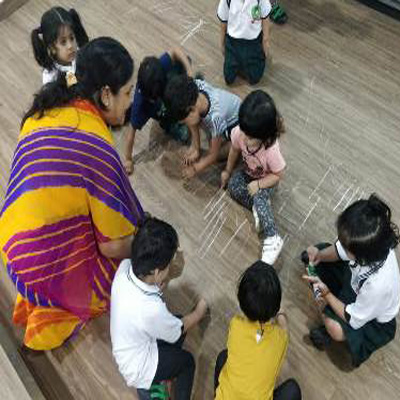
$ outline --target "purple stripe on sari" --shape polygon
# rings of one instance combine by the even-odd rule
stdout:
[[[111,146],[105,151],[89,145],[85,143],[80,143],[69,140],[65,138],[50,138],[38,141],[28,146],[21,150],[13,168],[12,177],[14,177],[18,173],[22,166],[33,159],[46,158],[51,158],[46,153],[52,150],[45,147],[57,147],[69,152],[76,152],[75,158],[78,162],[80,157],[84,157],[83,155],[77,152],[82,152],[87,155],[85,162],[95,163],[96,161],[93,157],[95,157],[103,161],[111,167],[118,169],[118,163],[110,152]],[[32,151],[35,156],[25,161],[25,159]],[[105,165],[98,161],[96,162],[100,165]],[[36,151],[43,149],[40,153]]]
[[[94,168],[95,170],[87,168],[86,165],[90,165],[89,162],[84,163],[84,160],[80,161],[83,165],[78,165],[73,163],[75,157],[72,153],[69,160],[65,151],[50,151],[48,155],[49,158],[59,158],[64,160],[62,161],[43,161],[27,166],[22,173],[9,187],[7,192],[11,193],[14,188],[24,179],[28,176],[31,176],[38,173],[47,172],[53,173],[60,172],[64,172],[73,174],[77,174],[93,181],[100,187],[106,191],[112,193],[120,201],[126,204],[130,202],[126,192],[119,190],[117,175],[111,170],[97,166]],[[101,173],[112,181],[111,182],[99,174]]]
[[[99,300],[107,300],[103,294],[102,294],[95,281],[93,280],[92,288]]]
[[[108,294],[108,297],[104,297],[109,299],[110,297],[111,289],[111,285],[106,279],[101,271],[98,270],[94,272],[95,277],[96,275],[97,280],[101,286],[104,292]]]
[[[97,248],[93,240],[88,239],[78,241],[73,244],[69,244],[42,254],[29,256],[10,262],[13,272],[17,273],[18,279],[26,283],[30,283],[55,273],[59,273],[63,271],[85,259],[97,254]],[[33,268],[39,268],[28,272],[25,272]]]
[[[137,225],[137,219],[132,208],[128,209],[126,205],[107,194],[96,185],[88,181],[84,182],[84,177],[67,176],[53,175],[55,176],[47,175],[46,176],[32,177],[23,183],[5,202],[3,208],[2,213],[23,194],[29,191],[47,187],[58,187],[69,186],[82,188],[87,190],[92,195],[117,212],[121,213],[125,218],[135,225]],[[140,205],[137,205],[139,210],[141,210]]]
[[[85,234],[89,234],[91,240],[93,240],[93,233],[92,228],[90,223],[86,223],[75,227],[71,229],[61,230],[60,232],[49,237],[41,238],[24,243],[17,243],[7,254],[8,259],[12,261],[15,257],[30,253],[42,251],[44,249],[48,249],[66,242]],[[35,239],[34,235],[30,238]],[[41,236],[43,236],[40,231],[39,232]]]
[[[10,246],[16,242],[22,240],[33,237],[37,235],[41,236],[54,233],[79,224],[88,222],[91,223],[90,216],[84,215],[78,216],[63,220],[53,224],[44,226],[39,228],[18,233],[11,238],[2,249],[7,252]]]
[[[59,136],[60,138],[64,137],[83,141],[94,145],[108,151],[110,144],[106,140],[95,134],[88,132],[81,131],[77,130],[67,127],[58,127],[56,128],[52,127],[50,128],[43,128],[22,138],[18,143],[14,153],[14,157],[19,156],[18,153],[21,147],[33,142],[39,139],[45,138],[49,138],[53,136]]]

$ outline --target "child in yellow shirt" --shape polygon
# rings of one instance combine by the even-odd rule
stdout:
[[[216,400],[301,400],[301,390],[295,379],[289,379],[275,389],[275,383],[278,376],[286,353],[288,341],[287,320],[285,313],[280,311],[281,295],[281,287],[279,279],[273,267],[261,261],[257,261],[244,272],[240,280],[238,291],[238,301],[245,316],[236,316],[231,320],[228,337],[227,350],[223,350],[219,355],[216,362],[215,375]]]

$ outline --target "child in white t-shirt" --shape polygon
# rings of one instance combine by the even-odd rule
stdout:
[[[263,91],[258,90],[251,93],[244,99],[239,111],[239,126],[233,129],[231,136],[231,147],[225,169],[221,174],[221,187],[228,186],[231,197],[247,208],[253,210],[256,228],[259,232],[261,229],[263,234],[262,251],[262,260],[270,265],[274,264],[283,246],[283,239],[278,235],[272,210],[270,200],[273,189],[282,178],[286,164],[280,150],[278,139],[283,131],[283,122],[271,97]],[[244,169],[239,169],[232,173],[240,154],[244,162]]]
[[[111,336],[113,355],[128,386],[136,387],[141,399],[151,398],[152,385],[156,385],[163,381],[176,379],[175,395],[177,400],[186,400],[190,399],[195,369],[195,363],[192,354],[182,348],[185,333],[203,318],[208,308],[204,300],[200,300],[193,312],[181,318],[174,316],[167,308],[162,297],[162,291],[168,282],[170,266],[178,249],[178,235],[171,225],[154,218],[149,218],[141,226],[132,245],[131,260],[127,259],[121,262],[112,284],[111,299]]]
[[[271,4],[269,0],[220,0],[217,12],[217,16],[221,22],[221,43],[224,55],[224,74],[225,80],[228,85],[233,83],[239,73],[251,84],[255,84],[259,82],[263,75],[265,67],[265,60],[268,53],[270,32],[270,24],[269,17],[271,10]]]
[[[54,7],[44,13],[42,17],[40,26],[32,31],[31,35],[31,39],[34,55],[37,62],[43,69],[43,74],[42,79],[44,84],[55,81],[57,79],[59,72],[67,73],[70,72],[75,73],[75,63],[78,47],[81,47],[88,42],[88,37],[77,12],[73,8],[68,11],[61,7]]]
[[[376,350],[386,344],[394,338],[396,329],[396,319],[400,306],[400,278],[399,269],[394,249],[399,243],[398,229],[391,220],[391,212],[389,207],[374,194],[367,200],[358,200],[346,209],[339,217],[337,222],[338,240],[334,245],[324,244],[309,247],[302,257],[305,263],[313,263],[317,276],[304,275],[304,279],[312,283],[314,291],[318,290],[317,301],[325,306],[322,315],[324,326],[310,330],[310,338],[315,347],[322,349],[332,341],[347,342],[352,358],[353,365],[358,366],[367,359]]]

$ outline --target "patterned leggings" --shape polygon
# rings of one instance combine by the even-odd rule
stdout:
[[[255,179],[247,175],[241,168],[240,170],[235,171],[228,183],[228,190],[232,198],[242,205],[251,210],[254,205],[256,211],[258,215],[263,232],[265,236],[273,236],[277,234],[275,222],[270,202],[270,197],[273,192],[273,188],[260,189],[252,198],[250,195],[247,188],[248,184]]]

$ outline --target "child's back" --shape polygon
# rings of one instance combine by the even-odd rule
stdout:
[[[275,384],[285,356],[288,344],[287,321],[285,313],[280,310],[282,293],[279,279],[273,267],[261,261],[257,261],[244,271],[240,279],[238,290],[238,300],[244,316],[235,316],[230,323],[227,345],[227,350],[223,350],[219,355],[216,362],[215,375],[216,400],[301,400],[301,391],[297,383],[291,378],[275,389]]]
[[[240,97],[228,91],[215,87],[203,80],[197,79],[195,81],[200,92],[205,94],[209,101],[209,108],[207,112],[203,117],[201,121],[202,126],[206,133],[209,139],[213,137],[224,135],[226,136],[231,129],[238,124],[238,118],[241,101]],[[225,137],[225,139],[229,139],[229,137]]]
[[[122,262],[116,274],[112,285],[111,300],[111,338],[113,346],[113,354],[118,364],[120,371],[129,386],[142,387],[150,387],[157,367],[158,357],[158,351],[156,337],[172,343],[178,340],[182,332],[182,321],[169,313],[161,297],[161,291],[154,285],[148,285],[136,277],[132,271],[131,262],[127,259]]]
[[[260,323],[251,321],[244,317],[236,316],[231,320],[227,345],[229,356],[219,379],[219,385],[216,394],[216,400],[227,399],[231,400],[238,399],[242,399],[263,400],[272,398],[276,378],[279,373],[286,351],[288,343],[288,336],[286,331],[276,324],[269,322],[264,325],[264,333],[262,337],[260,335]]]

